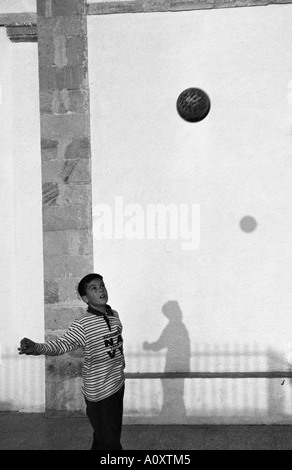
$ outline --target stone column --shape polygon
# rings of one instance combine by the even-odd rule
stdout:
[[[37,0],[37,24],[39,67],[41,143],[43,202],[44,284],[45,322],[46,340],[63,334],[70,324],[84,309],[85,305],[77,296],[76,286],[81,277],[93,270],[92,222],[91,215],[91,162],[89,112],[89,99],[86,0]],[[83,407],[83,401],[80,389],[81,353],[76,352],[69,355],[46,359],[46,406],[47,414],[63,411],[77,411]]]

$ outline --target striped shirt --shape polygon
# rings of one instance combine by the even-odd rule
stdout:
[[[82,316],[73,321],[65,334],[57,339],[48,341],[45,343],[36,343],[36,353],[51,356],[61,355],[67,352],[75,350],[81,347],[84,353],[84,360],[82,372],[83,383],[82,387],[82,391],[86,399],[90,401],[99,401],[106,398],[119,390],[124,383],[124,370],[125,364],[123,350],[122,325],[117,312],[113,310],[107,305],[107,313],[104,314],[90,307]]]

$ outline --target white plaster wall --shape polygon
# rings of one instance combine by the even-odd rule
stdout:
[[[37,52],[37,44],[12,44],[7,38],[5,28],[0,28],[0,78],[1,100],[0,105],[1,161],[1,199],[0,218],[1,222],[0,267],[1,302],[0,315],[1,323],[0,344],[1,348],[0,365],[0,410],[14,410],[39,412],[44,410],[44,358],[19,356],[17,350],[21,338],[25,336],[41,341],[44,336],[43,285],[41,198],[41,173]]]
[[[119,311],[123,320],[128,372],[158,371],[258,371],[289,370],[292,323],[292,220],[291,216],[292,182],[291,138],[292,118],[291,5],[170,13],[130,14],[88,17],[93,186],[93,206],[95,271],[103,273],[110,292],[109,303]],[[129,380],[126,397],[126,418],[131,422],[291,422],[291,382],[280,379],[204,379],[179,381]],[[194,250],[182,250],[182,240],[142,238],[130,239],[130,231],[138,236],[138,219],[149,204],[200,204],[200,245]],[[193,125],[184,121],[176,113],[176,98],[187,87],[201,87],[211,97],[211,111],[204,121]],[[170,299],[177,302],[183,318],[168,321],[161,309]],[[124,203],[119,240],[113,230],[111,238],[108,222],[117,223],[117,200]],[[248,214],[257,220],[257,228],[249,234],[240,229],[240,220]],[[155,343],[163,332],[162,346],[155,351],[145,350],[144,341]],[[98,226],[103,218],[104,228]]]

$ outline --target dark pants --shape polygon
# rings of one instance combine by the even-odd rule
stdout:
[[[87,407],[86,412],[89,420],[93,428],[93,441],[91,450],[122,450],[122,446],[120,442],[122,425],[123,411],[123,407],[124,385],[119,391],[105,399],[96,402],[92,402],[85,399]]]

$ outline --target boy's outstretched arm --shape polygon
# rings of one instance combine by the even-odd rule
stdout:
[[[50,356],[54,356],[63,354],[67,352],[72,351],[79,348],[85,346],[85,338],[83,329],[81,325],[78,320],[75,320],[68,329],[66,333],[58,338],[54,340],[50,340],[44,343],[36,343],[31,340],[27,338],[23,338],[20,343],[20,348],[18,348],[19,354],[34,355],[40,355],[42,354]]]
[[[150,343],[148,341],[144,341],[143,345],[143,349],[145,350],[158,351],[162,349],[168,348],[168,341],[167,336],[168,338],[167,330],[167,326],[164,331],[163,331],[161,335],[157,340],[157,341]]]

